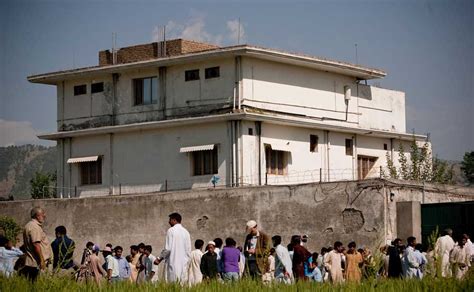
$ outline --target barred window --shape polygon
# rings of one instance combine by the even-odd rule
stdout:
[[[87,185],[102,184],[102,165],[100,157],[97,161],[87,162],[80,163],[81,177],[81,185]]]
[[[205,79],[207,79],[216,78],[220,76],[220,68],[218,67],[212,67],[210,68],[206,68],[205,71]]]
[[[104,83],[102,82],[98,82],[100,83],[93,83],[91,86],[91,93],[96,93],[103,92],[104,90]]]
[[[192,153],[193,175],[196,176],[200,175],[217,174],[218,172],[218,159],[217,146],[212,150],[196,151]]]
[[[266,159],[266,163],[267,173],[270,174],[281,175],[285,175],[287,172],[287,163],[288,159],[287,158],[288,152],[275,150],[272,150],[271,147],[266,147],[265,151]]]
[[[198,80],[200,79],[199,73],[199,69],[192,69],[194,70],[189,70],[185,71],[185,81],[189,81]]]
[[[74,96],[81,95],[83,95],[87,93],[87,87],[84,83],[84,85],[80,85],[74,86]]]

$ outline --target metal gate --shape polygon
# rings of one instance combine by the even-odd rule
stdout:
[[[470,201],[466,202],[445,203],[425,204],[421,204],[421,219],[422,239],[424,244],[428,243],[427,238],[436,228],[438,226],[440,234],[445,228],[451,228],[453,231],[453,236],[455,240],[464,233],[468,234],[472,239],[474,236],[474,201]]]

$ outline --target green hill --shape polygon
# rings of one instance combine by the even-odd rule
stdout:
[[[30,181],[36,172],[51,173],[56,173],[56,147],[47,147],[36,145],[23,145],[19,146],[0,147],[0,199],[6,199],[12,196],[15,200],[20,199],[26,199],[30,198]]]

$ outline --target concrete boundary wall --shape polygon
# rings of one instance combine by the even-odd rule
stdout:
[[[331,245],[336,239],[346,244],[353,239],[360,246],[373,246],[382,244],[388,239],[393,239],[396,234],[396,202],[407,201],[421,201],[421,194],[417,185],[410,185],[402,182],[374,179],[372,180],[286,186],[275,186],[217,189],[136,195],[96,197],[67,199],[55,199],[0,202],[0,215],[12,216],[22,225],[29,221],[29,210],[35,206],[43,206],[47,213],[45,229],[50,240],[54,240],[54,228],[59,225],[67,226],[68,233],[76,242],[80,251],[88,240],[105,247],[107,242],[127,248],[132,244],[144,242],[153,246],[156,254],[162,249],[168,224],[168,215],[173,212],[180,212],[183,217],[183,224],[189,231],[193,241],[199,238],[207,241],[219,237],[225,238],[231,236],[241,245],[245,235],[245,222],[254,218],[268,235],[280,234],[287,244],[292,234],[308,234],[310,238],[308,246],[311,251],[317,251],[323,246]],[[462,193],[430,191],[425,192],[425,201],[465,201],[474,199],[474,191],[468,189]],[[80,257],[81,252],[77,251],[75,257]]]

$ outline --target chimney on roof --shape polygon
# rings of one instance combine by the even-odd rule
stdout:
[[[218,46],[210,44],[186,40],[181,39],[165,40],[162,41],[126,47],[119,49],[115,49],[115,64],[122,64],[168,57],[176,56],[216,49],[220,47]],[[99,51],[99,66],[106,66],[114,64],[114,58],[113,53],[108,50]]]

